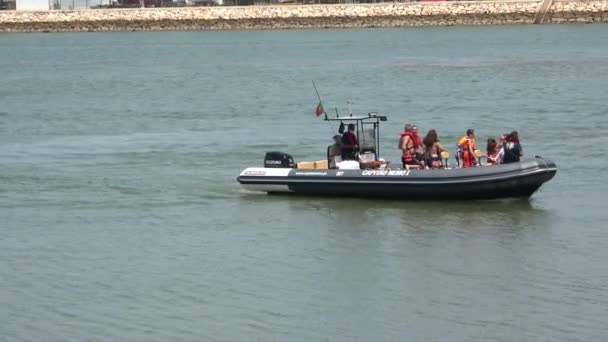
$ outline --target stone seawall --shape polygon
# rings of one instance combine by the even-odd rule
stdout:
[[[96,10],[28,12],[0,11],[0,32],[33,32],[155,30],[201,30],[256,29],[321,28],[351,28],[464,25],[523,24],[533,23],[536,12],[540,5],[540,1],[518,0],[501,1],[396,3],[336,5],[296,5],[274,6],[222,7],[140,9],[102,9]],[[608,0],[580,0],[578,1],[554,1],[545,18],[545,23],[585,23],[608,22]]]

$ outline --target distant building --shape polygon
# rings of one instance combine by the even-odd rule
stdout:
[[[0,10],[15,10],[16,6],[15,0],[0,0]]]
[[[49,0],[16,0],[16,10],[49,10],[51,6],[50,5]]]

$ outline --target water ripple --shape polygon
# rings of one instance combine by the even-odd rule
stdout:
[[[159,340],[225,341],[244,340],[334,341],[413,340],[602,340],[608,333],[603,320],[608,314],[604,198],[608,187],[597,179],[607,167],[602,154],[608,120],[605,98],[608,32],[601,25],[232,32],[172,32],[104,34],[3,35],[0,40],[3,105],[0,114],[0,252],[0,322],[0,340]],[[347,100],[358,114],[378,109],[390,117],[382,129],[382,157],[399,160],[394,144],[405,121],[415,123],[424,131],[436,127],[445,145],[452,146],[468,127],[475,127],[481,141],[518,128],[526,156],[541,155],[554,159],[560,167],[557,176],[529,201],[431,202],[277,196],[243,193],[234,179],[245,166],[261,165],[265,150],[289,151],[296,159],[321,159],[337,128],[312,115],[318,100],[309,80],[315,79],[327,110],[347,112]]]

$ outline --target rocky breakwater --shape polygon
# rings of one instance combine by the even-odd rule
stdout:
[[[0,12],[0,32],[43,32],[88,31],[151,30],[187,30],[329,28],[388,27],[446,25],[517,24],[532,23],[540,2],[525,0],[507,0],[503,1],[466,1],[432,2],[332,5],[295,5],[273,6],[223,7],[143,9],[110,9],[67,11],[46,11],[28,12],[6,11]],[[582,1],[555,1],[546,18],[546,22],[608,22],[608,0],[598,0]]]
[[[545,18],[546,22],[555,23],[608,23],[608,1],[555,1]]]

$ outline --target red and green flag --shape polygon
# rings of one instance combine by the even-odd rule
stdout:
[[[320,100],[316,108],[315,113],[315,114],[317,117],[324,113],[325,113],[325,111],[324,109],[321,101]]]

